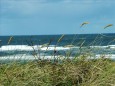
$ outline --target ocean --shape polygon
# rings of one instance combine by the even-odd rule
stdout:
[[[88,58],[92,59],[96,59],[101,57],[108,58],[115,60],[115,33],[109,33],[107,34],[69,34],[61,35],[63,34],[57,35],[30,35],[22,36],[24,35],[14,36],[0,36],[0,62],[17,61],[23,61],[43,59],[49,59],[47,60],[54,59],[58,59],[73,58],[78,57],[81,55],[88,55]]]

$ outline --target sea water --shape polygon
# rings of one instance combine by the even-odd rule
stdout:
[[[110,33],[106,34],[65,34],[62,38],[62,34],[58,35],[25,35],[27,36],[22,35],[16,36],[0,36],[0,62],[9,61],[21,60],[23,61],[27,60],[44,59],[55,59],[72,58],[76,57],[80,55],[85,55],[86,53],[89,54],[90,59],[96,59],[104,56],[106,58],[115,59],[115,34],[113,33]]]

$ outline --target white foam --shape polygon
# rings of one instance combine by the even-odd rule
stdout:
[[[3,61],[8,60],[13,60],[11,61],[16,60],[34,60],[35,58],[33,56],[24,54],[23,55],[21,54],[17,54],[16,56],[14,55],[4,56],[0,57],[0,61],[5,60]]]
[[[115,45],[108,45],[109,48],[115,49]]]
[[[49,60],[58,59],[62,60],[67,58],[71,58],[70,59],[75,57],[71,57],[59,56],[60,55],[56,56],[51,55],[53,56],[42,56],[38,57],[40,56],[35,56],[35,57],[32,55],[21,54],[17,54],[15,57],[15,55],[5,56],[0,57],[0,61],[4,61],[8,60],[12,61],[19,60],[23,60],[21,61],[26,60],[37,60],[38,58],[42,59],[46,60],[45,59]],[[92,56],[89,57],[88,55],[87,59],[93,59],[106,58],[113,60],[115,60],[115,54],[108,54],[104,55],[100,54],[96,54],[98,55]],[[78,58],[80,57],[79,55]]]
[[[109,45],[105,46],[90,46],[90,48],[106,48],[115,49],[115,45]]]
[[[90,57],[87,58],[92,59],[97,59],[102,58],[106,58],[110,59],[115,60],[115,54],[103,54],[105,55],[101,54],[97,54],[97,55]]]
[[[5,45],[7,46],[2,46],[0,49],[0,51],[6,51],[19,50],[32,50],[32,47],[25,45]]]
[[[58,47],[47,47],[49,48],[45,47],[40,49],[43,50],[48,50],[46,49],[51,50],[67,50],[71,48]]]
[[[4,45],[6,46],[2,46],[0,49],[0,51],[6,51],[19,50],[24,51],[22,50],[27,51],[39,50],[37,49],[42,50],[55,50],[53,49],[58,50],[66,50],[71,48],[67,47],[66,48],[61,46],[59,47],[54,47],[54,45],[47,47],[42,47],[42,45],[29,46],[27,45]]]
[[[90,48],[108,48],[108,46],[90,46]]]
[[[61,60],[67,57],[63,56],[58,56],[60,55],[56,56],[51,55],[53,56],[39,56],[41,57],[36,56],[34,57],[33,55],[19,54],[15,55],[17,56],[13,55],[0,57],[0,61],[11,60],[11,61],[18,60],[37,60],[38,58],[41,59],[45,59],[43,60],[47,59],[50,60],[57,59],[61,59]],[[72,58],[74,57],[70,57],[68,58]]]

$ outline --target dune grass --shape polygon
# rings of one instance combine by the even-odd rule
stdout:
[[[39,56],[40,54],[38,49],[38,53],[36,55],[36,50],[32,46],[34,53],[35,51],[35,55],[32,56],[39,58],[38,59],[37,61],[22,63],[15,62],[7,64],[1,64],[0,67],[0,86],[115,86],[115,62],[111,60],[103,58],[96,59],[92,60],[91,59],[89,60],[83,55],[84,56],[80,56],[82,55],[81,51],[79,52],[80,54],[76,57],[78,58],[70,59],[69,58],[65,59],[56,61],[55,59],[51,61],[47,60],[40,60]],[[62,39],[63,39],[64,35],[62,35],[57,42],[57,45],[56,43],[57,46]],[[50,43],[46,44],[45,44],[41,47],[49,47]],[[98,40],[97,38],[90,44],[94,44]],[[80,50],[84,42],[84,40],[81,44],[80,42]],[[55,56],[56,47],[55,45],[54,52],[54,58]],[[67,57],[71,56],[69,55],[71,54],[67,53]],[[12,39],[11,38],[8,44],[9,44]],[[72,43],[71,44],[73,43],[74,39],[73,37]],[[70,45],[69,45],[70,47],[74,45]]]
[[[79,59],[75,60],[66,59],[65,61],[64,59],[62,63],[57,63],[59,62],[52,63],[52,62],[47,60],[47,61],[44,60],[36,62],[30,62],[22,64],[18,63],[2,64],[0,66],[0,86],[115,86],[115,62],[112,61],[107,59],[89,60]]]

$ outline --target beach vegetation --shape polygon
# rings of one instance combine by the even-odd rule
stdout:
[[[59,37],[55,46],[54,47],[53,53],[52,55],[53,59],[47,59],[41,58],[41,48],[47,47],[46,48],[45,52],[47,52],[52,41],[51,39],[49,42],[50,43],[46,43],[40,46],[41,47],[37,46],[37,51],[33,45],[35,44],[30,39],[30,42],[28,42],[29,46],[33,49],[33,53],[32,54],[35,59],[34,61],[28,61],[24,62],[16,61],[8,63],[1,63],[0,66],[0,86],[115,86],[115,61],[108,58],[107,59],[105,53],[97,59],[95,58],[95,54],[91,51],[96,51],[96,52],[100,49],[97,47],[92,48],[94,47],[92,46],[98,44],[96,43],[101,43],[103,35],[100,37],[97,35],[93,42],[92,42],[86,46],[84,45],[85,43],[85,39],[83,38],[82,37],[81,41],[77,42],[79,49],[76,53],[77,54],[73,55],[73,50],[69,49],[71,50],[65,52],[65,56],[58,54],[57,47],[61,42],[64,38],[65,35],[63,33],[63,35]],[[75,35],[71,43],[71,44],[63,46],[66,47],[70,47],[68,48],[75,47],[75,40],[77,36],[78,35]],[[13,36],[11,36],[8,41],[8,45],[13,40]],[[86,24],[90,24],[88,22],[84,22],[81,26],[81,27]],[[115,39],[113,39],[110,43],[114,41],[115,41]],[[112,25],[109,25],[104,28],[106,28]],[[74,56],[74,58],[72,58],[70,57]],[[92,58],[93,56],[93,60]]]

